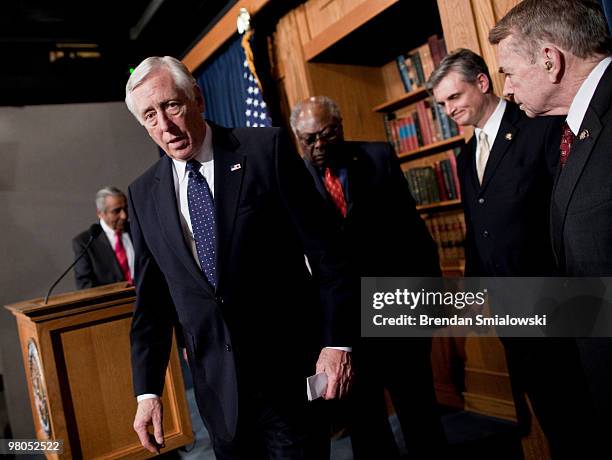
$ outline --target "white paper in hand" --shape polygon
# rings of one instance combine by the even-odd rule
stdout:
[[[327,376],[324,372],[322,372],[309,377],[308,377],[306,381],[307,385],[307,392],[308,400],[311,401],[316,399],[322,396],[326,390],[328,381]]]

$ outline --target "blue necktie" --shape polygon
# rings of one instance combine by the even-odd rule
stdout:
[[[210,189],[206,180],[199,171],[201,164],[195,160],[191,160],[187,162],[186,168],[189,172],[189,178],[187,191],[188,199],[188,204],[193,235],[195,240],[197,252],[201,268],[211,285],[216,289],[216,259],[215,212],[213,198]]]

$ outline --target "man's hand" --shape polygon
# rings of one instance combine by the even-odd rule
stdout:
[[[323,348],[319,356],[316,366],[316,373],[324,372],[327,376],[328,380],[326,392],[323,396],[324,399],[344,398],[348,393],[353,379],[352,360],[350,352],[329,348]]]
[[[162,403],[160,398],[150,398],[139,401],[136,414],[134,421],[133,427],[138,436],[143,447],[153,453],[159,453],[161,448],[165,447],[164,442],[163,427],[162,423],[163,417],[163,410]],[[153,425],[154,435],[149,434],[147,427]]]

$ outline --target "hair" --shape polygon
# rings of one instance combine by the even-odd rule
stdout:
[[[428,80],[427,85],[428,90],[432,91],[450,72],[454,71],[460,74],[465,82],[474,83],[477,81],[478,75],[483,74],[487,77],[489,84],[488,92],[493,92],[492,80],[487,66],[483,58],[479,55],[468,49],[460,48],[453,51],[442,59],[438,67],[433,71]]]
[[[497,44],[504,39],[512,35],[517,41],[517,52],[524,54],[534,62],[538,46],[545,41],[549,41],[580,58],[584,59],[597,54],[609,54],[611,49],[611,42],[608,30],[608,24],[598,2],[590,0],[524,0],[511,9],[492,29],[489,34],[489,40],[491,44]]]
[[[293,107],[290,117],[290,124],[293,131],[297,134],[297,124],[300,113],[303,111],[305,105],[310,104],[315,104],[324,107],[333,118],[339,121],[342,120],[341,112],[336,102],[327,96],[314,96],[300,102]]]
[[[197,82],[183,63],[175,58],[170,56],[159,57],[153,56],[145,59],[134,70],[128,80],[126,86],[126,94],[125,101],[127,106],[130,111],[142,125],[142,120],[133,104],[132,96],[132,92],[154,73],[164,70],[168,71],[177,87],[181,89],[192,102],[197,96]]]
[[[116,187],[112,186],[106,186],[101,189],[96,193],[96,197],[95,199],[97,211],[102,212],[106,211],[106,205],[105,201],[108,196],[121,196],[125,198],[125,194],[121,190]]]

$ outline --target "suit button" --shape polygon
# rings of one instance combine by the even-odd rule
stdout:
[[[223,305],[224,303],[224,298],[220,296],[216,298],[216,301],[219,303],[217,304]]]
[[[479,198],[478,201],[479,204],[484,204],[485,200],[484,198]]]
[[[231,352],[232,350],[232,348],[230,344],[229,343],[225,345],[225,348],[227,352]]]
[[[486,229],[484,232],[483,230],[483,236],[484,238],[488,238],[489,237],[489,233]]]

